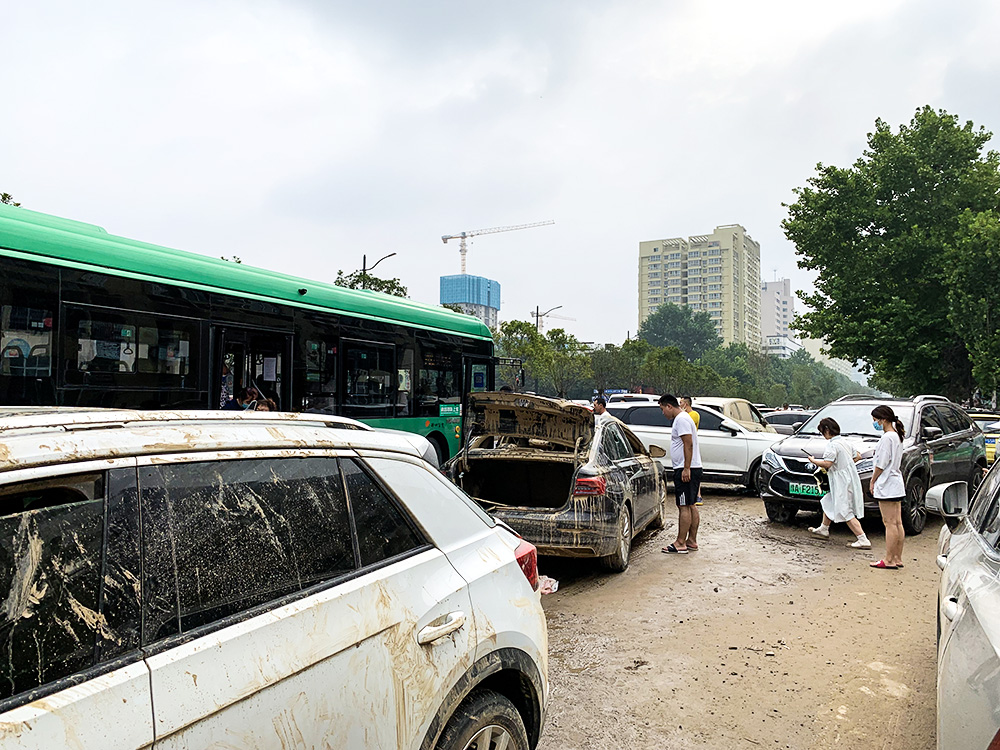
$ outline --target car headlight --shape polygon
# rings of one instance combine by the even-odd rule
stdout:
[[[774,469],[780,469],[785,468],[777,454],[769,449],[762,454],[762,462]]]
[[[859,474],[870,472],[874,472],[874,457],[863,459],[856,463],[856,468]]]

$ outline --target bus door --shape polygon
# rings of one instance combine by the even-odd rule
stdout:
[[[213,359],[214,381],[213,393],[218,395],[218,404],[212,405],[220,407],[246,387],[255,387],[262,398],[272,399],[281,411],[290,411],[294,409],[291,399],[289,365],[291,361],[292,334],[281,331],[237,328],[229,326],[214,326],[214,335],[216,355]]]
[[[465,355],[463,359],[464,385],[463,390],[462,415],[469,415],[468,402],[470,393],[487,391],[494,389],[494,358]]]

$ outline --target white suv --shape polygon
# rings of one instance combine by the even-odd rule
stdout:
[[[0,684],[0,734],[5,748],[126,748],[287,747],[458,749],[493,747],[535,748],[547,701],[547,635],[538,593],[535,549],[493,519],[419,457],[411,442],[336,416],[251,413],[0,409]]]

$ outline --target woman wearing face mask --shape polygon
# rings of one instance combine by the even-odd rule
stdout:
[[[882,559],[870,565],[877,569],[897,569],[903,567],[902,552],[905,533],[902,525],[901,510],[905,494],[905,487],[900,468],[904,427],[891,408],[885,405],[878,405],[871,413],[874,428],[883,432],[875,451],[874,460],[875,467],[870,484],[871,493],[878,503],[886,531],[886,552]]]

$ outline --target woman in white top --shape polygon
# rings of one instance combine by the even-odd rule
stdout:
[[[871,494],[878,501],[886,532],[886,552],[881,560],[871,563],[871,567],[879,569],[897,569],[903,567],[902,552],[905,534],[901,518],[902,502],[905,496],[905,487],[900,469],[904,426],[889,406],[879,405],[871,412],[874,426],[883,432],[875,451],[874,470],[870,485]]]
[[[822,458],[808,457],[809,462],[827,470],[830,490],[820,501],[824,517],[820,526],[809,528],[809,532],[828,539],[831,522],[845,522],[858,539],[847,546],[858,549],[871,549],[871,544],[858,520],[864,516],[864,500],[860,478],[855,467],[856,453],[840,436],[840,427],[836,421],[829,417],[821,420],[818,426],[819,431],[828,442]]]

